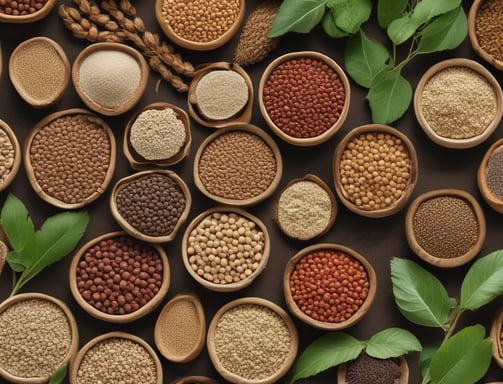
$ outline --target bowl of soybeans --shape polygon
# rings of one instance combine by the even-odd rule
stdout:
[[[479,166],[477,177],[477,181],[480,192],[487,204],[498,213],[503,213],[503,175],[500,173],[503,168],[503,139],[499,139],[490,146],[487,150]]]
[[[31,23],[42,19],[48,15],[57,3],[57,0],[37,0],[33,1],[30,1],[28,5],[24,2],[10,1],[3,2],[0,6],[0,22],[9,23]]]
[[[14,132],[6,122],[0,119],[0,150],[3,156],[0,159],[0,191],[5,190],[14,180],[20,168],[22,155],[19,142]]]

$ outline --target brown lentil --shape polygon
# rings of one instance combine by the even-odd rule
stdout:
[[[15,16],[32,14],[42,9],[47,2],[47,0],[0,0],[0,13]]]
[[[210,42],[216,40],[227,32],[235,22],[239,13],[240,5],[240,0],[195,0],[191,1],[179,0],[163,0],[161,8],[162,15],[165,21],[177,35],[186,40],[197,42]]]
[[[214,212],[206,217],[193,229],[188,238],[187,251],[191,268],[202,278],[216,284],[226,284],[239,282],[251,276],[258,269],[263,258],[263,253],[265,246],[264,233],[258,228],[254,222],[233,212],[227,213]]]
[[[403,195],[408,186],[410,179],[411,161],[408,149],[400,138],[392,134],[376,132],[372,132],[359,135],[348,143],[342,154],[339,167],[341,184],[346,198],[361,209],[369,211],[384,209],[394,205]]]
[[[72,339],[72,332],[65,312],[55,304],[47,300],[39,299],[26,299],[13,304],[0,314],[0,366],[11,375],[24,378],[49,377],[55,369],[61,365],[67,356],[71,347]]]
[[[455,258],[463,255],[470,251],[477,242],[479,234],[479,227],[477,219],[470,205],[462,198],[447,196],[441,196],[426,200],[419,205],[413,216],[413,231],[416,241],[423,249],[434,257],[441,258]]]
[[[6,180],[11,174],[15,159],[16,154],[14,145],[6,131],[0,128],[0,185],[6,181]]]
[[[269,116],[275,125],[287,135],[298,138],[309,138],[321,135],[337,122],[345,104],[345,90],[339,75],[329,66],[319,59],[301,58],[299,59],[292,59],[282,63],[273,70],[266,81],[263,88],[263,98],[264,106]]]
[[[226,311],[218,320],[214,336],[215,349],[218,360],[225,369],[247,380],[263,380],[275,374],[284,364],[289,354],[291,343],[291,335],[285,322],[276,312],[264,306],[255,304],[241,304]]]
[[[450,67],[442,70],[430,78],[426,83],[421,95],[421,109],[423,116],[434,132],[440,136],[453,139],[466,139],[482,134],[494,119],[497,112],[497,100],[495,90],[483,76],[474,70],[467,67]]]
[[[159,236],[170,234],[173,230],[185,208],[186,204],[184,193],[178,184],[168,176],[155,175],[145,175],[133,180],[125,185],[116,194],[115,201],[119,214],[133,227],[144,234],[151,236]]]
[[[490,155],[485,169],[486,175],[487,185],[492,194],[494,194],[497,199],[503,200],[503,148],[499,148]]]
[[[290,287],[292,298],[300,310],[313,319],[324,322],[338,323],[348,320],[359,310],[368,296],[369,284],[367,273],[363,265],[357,260],[343,252],[331,250],[312,251],[300,259],[296,264],[290,276]]]
[[[240,131],[232,131],[220,135],[205,147],[197,164],[200,180],[209,193],[221,197],[238,200],[242,200],[257,197],[268,189],[276,175],[276,160],[274,154],[268,144],[260,137],[251,133]]]
[[[128,236],[119,236],[119,237],[103,240],[86,251],[82,256],[76,268],[76,280],[79,293],[86,302],[101,312],[113,315],[121,315],[131,313],[136,311],[148,303],[158,292],[162,284],[163,268],[162,260],[156,249],[147,244]]]
[[[479,45],[484,51],[493,56],[498,60],[503,61],[503,5],[500,0],[485,0],[481,2],[475,18],[475,31]]]
[[[348,363],[346,371],[346,380],[347,384],[398,384],[401,374],[400,367],[397,359],[392,358],[388,359],[379,359],[370,356],[364,352],[362,352],[357,359]]]
[[[36,181],[41,188],[46,194],[66,203],[80,203],[101,190],[106,178],[110,165],[112,154],[112,148],[111,139],[105,129],[94,117],[82,114],[76,114],[59,117],[41,128],[33,137],[29,150],[30,159]]]

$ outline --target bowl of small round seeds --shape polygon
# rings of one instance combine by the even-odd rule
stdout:
[[[386,125],[378,124],[366,124],[353,129],[344,137],[336,147],[333,162],[335,189],[340,200],[350,211],[366,217],[381,217],[393,215],[402,209],[406,204],[416,185],[418,172],[418,165],[416,151],[411,141],[402,133],[396,129]]]
[[[136,170],[146,169],[153,166],[160,167],[165,167],[180,163],[189,153],[192,140],[189,117],[183,109],[169,103],[157,102],[146,106],[129,120],[124,133],[123,151],[132,168]]]
[[[57,368],[73,359],[78,349],[79,339],[76,321],[72,313],[65,303],[58,299],[42,293],[21,293],[13,296],[3,301],[0,305],[0,376],[12,383],[29,384],[47,383],[51,375]]]
[[[503,168],[503,139],[499,139],[490,146],[487,150],[480,164],[477,175],[477,180],[479,189],[482,196],[488,205],[498,213],[503,213],[503,176],[502,172]]]
[[[337,384],[350,384],[354,383],[365,384],[380,382],[384,383],[405,384],[409,384],[409,367],[405,356],[400,356],[395,358],[381,359],[373,357],[362,351],[356,359],[338,366],[337,375]]]
[[[0,191],[5,190],[14,180],[19,170],[21,163],[21,149],[17,138],[14,132],[6,122],[0,119]]]
[[[47,16],[57,3],[57,0],[36,0],[30,1],[27,5],[25,1],[5,0],[0,5],[0,22],[9,23],[31,23],[42,19]]]

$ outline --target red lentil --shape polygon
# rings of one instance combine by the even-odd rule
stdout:
[[[368,296],[369,284],[367,273],[363,265],[357,260],[341,251],[327,250],[320,250],[308,254],[299,260],[295,266],[290,277],[290,288],[293,299],[301,311],[315,320],[332,323],[338,323],[348,320],[359,310]]]
[[[309,138],[321,135],[337,122],[345,104],[345,90],[339,75],[329,66],[319,59],[301,58],[289,60],[279,65],[273,70],[264,84],[263,93],[264,106],[269,116],[275,125],[287,135],[298,138]]]
[[[47,2],[47,0],[0,0],[0,13],[16,16],[23,15],[31,14],[36,12],[42,9]]]

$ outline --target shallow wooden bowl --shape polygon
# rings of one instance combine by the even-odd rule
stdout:
[[[333,163],[334,184],[338,196],[343,205],[351,211],[362,216],[373,218],[377,218],[389,216],[395,214],[405,207],[416,185],[418,176],[418,162],[415,148],[413,144],[406,135],[394,128],[386,125],[378,124],[367,124],[352,129],[340,142],[337,146],[334,154]],[[361,208],[350,200],[342,185],[340,169],[340,163],[345,149],[352,140],[360,135],[367,133],[380,133],[389,134],[398,138],[402,141],[408,151],[410,162],[409,178],[408,185],[400,198],[394,204],[382,209],[368,210]]]
[[[417,120],[419,124],[427,136],[435,143],[444,147],[458,149],[470,148],[478,145],[488,139],[498,126],[503,114],[503,93],[500,85],[497,79],[483,66],[474,60],[462,58],[455,58],[442,61],[434,65],[427,70],[420,79],[415,89],[413,101],[414,109]],[[436,74],[450,67],[464,67],[476,72],[485,78],[495,91],[497,107],[496,115],[494,119],[481,134],[465,139],[455,139],[441,136],[433,129],[425,118],[422,109],[421,97],[426,84]]]
[[[482,196],[488,205],[493,209],[499,213],[503,213],[503,200],[499,199],[491,190],[488,185],[487,178],[487,173],[486,171],[489,159],[493,153],[503,151],[503,139],[499,139],[494,143],[491,146],[486,152],[482,160],[478,170],[477,176],[477,180],[478,186]]]
[[[399,379],[396,384],[409,384],[409,369],[407,361],[403,355],[399,357],[400,362],[399,366],[401,374]],[[337,373],[337,384],[348,384],[346,378],[346,374],[348,363],[343,364],[339,365]]]
[[[0,192],[4,190],[9,187],[9,186],[13,181],[17,175],[21,164],[22,155],[20,145],[18,140],[14,132],[8,124],[4,121],[0,119],[0,130],[4,131],[10,140],[13,146],[14,150],[14,161],[10,173],[2,183],[0,183]]]
[[[207,197],[221,204],[240,207],[246,207],[254,205],[270,197],[275,191],[279,184],[283,171],[283,164],[280,150],[274,140],[262,129],[256,126],[249,124],[238,124],[222,128],[210,135],[201,143],[195,155],[194,164],[194,182],[197,188]],[[233,199],[213,194],[207,189],[200,177],[199,164],[201,157],[207,146],[222,135],[232,132],[238,132],[240,131],[255,135],[262,139],[270,148],[276,160],[276,174],[268,188],[258,195],[247,199]]]
[[[486,236],[486,220],[482,209],[476,199],[469,193],[465,191],[456,189],[439,189],[423,193],[417,197],[410,205],[407,212],[405,220],[405,230],[408,243],[413,252],[426,262],[436,267],[449,268],[460,266],[470,261],[478,254],[482,247]],[[477,241],[469,251],[463,255],[453,258],[441,258],[433,256],[420,246],[414,234],[414,217],[417,210],[422,203],[433,198],[443,197],[442,196],[459,198],[464,200],[472,209],[478,223],[479,233]]]
[[[490,331],[490,337],[492,341],[492,353],[494,360],[500,368],[503,368],[503,348],[501,335],[503,330],[502,328],[503,322],[503,306],[498,311],[494,319],[493,319]]]
[[[181,177],[171,170],[144,170],[125,177],[117,181],[113,188],[110,198],[110,207],[112,215],[117,222],[121,227],[125,231],[131,236],[143,241],[153,243],[163,243],[172,241],[176,236],[181,227],[187,219],[192,203],[191,193],[187,185]],[[172,180],[178,185],[185,197],[185,208],[171,232],[160,236],[153,236],[143,233],[135,228],[122,217],[117,208],[116,201],[116,197],[119,191],[131,182],[150,175],[159,175],[170,178]]]
[[[207,289],[220,292],[230,292],[239,290],[248,286],[257,278],[267,265],[270,254],[271,247],[271,243],[268,231],[266,225],[257,217],[239,208],[227,206],[221,207],[213,207],[201,213],[189,223],[185,231],[182,241],[182,257],[185,268],[194,280]],[[239,281],[226,284],[220,284],[214,283],[204,278],[192,269],[189,259],[188,248],[188,244],[191,233],[204,219],[214,213],[218,213],[227,214],[234,213],[247,219],[255,223],[258,228],[264,235],[264,248],[262,251],[262,258],[258,267],[254,272],[245,279]]]
[[[252,81],[246,71],[236,63],[217,62],[216,63],[204,64],[198,66],[195,71],[195,74],[190,84],[188,92],[188,108],[190,116],[198,123],[204,126],[212,128],[220,128],[239,123],[249,123],[251,119],[253,104],[254,94]],[[248,100],[244,107],[236,114],[229,118],[217,120],[211,119],[205,116],[198,105],[196,94],[196,89],[201,78],[213,71],[217,71],[219,70],[230,70],[235,72],[242,76],[248,88]]]
[[[298,346],[298,334],[294,323],[286,311],[276,304],[263,298],[253,297],[242,297],[229,302],[221,307],[216,313],[212,319],[208,329],[207,338],[207,347],[210,359],[214,367],[221,376],[228,382],[238,384],[270,384],[279,382],[279,379],[286,374],[293,364],[297,354]],[[282,319],[289,331],[291,339],[289,354],[281,368],[276,373],[269,377],[259,380],[253,380],[245,378],[238,374],[230,371],[223,366],[217,354],[215,343],[215,333],[219,322],[221,318],[226,312],[242,305],[254,305],[263,307],[273,311]],[[239,337],[239,333],[236,333],[236,337]]]
[[[156,102],[146,106],[132,116],[127,125],[124,133],[123,148],[124,155],[129,162],[132,168],[136,170],[142,170],[151,168],[152,166],[159,167],[167,167],[178,163],[189,155],[192,139],[190,124],[190,120],[186,112],[182,109],[172,104],[163,102]],[[131,143],[130,138],[131,128],[134,123],[140,114],[151,109],[163,110],[164,109],[172,109],[183,123],[185,127],[185,133],[186,137],[184,145],[180,149],[174,156],[164,159],[149,160],[137,153]]]
[[[220,47],[229,41],[238,31],[244,18],[245,10],[245,0],[240,0],[240,8],[233,24],[226,32],[216,39],[211,41],[205,42],[191,41],[177,34],[163,15],[163,3],[167,0],[155,0],[155,15],[160,27],[169,40],[183,48],[196,51],[206,51],[213,50]]]
[[[145,340],[135,335],[126,332],[118,331],[115,331],[103,334],[96,337],[87,342],[78,352],[68,371],[68,376],[70,384],[76,384],[80,382],[77,374],[81,364],[86,357],[89,351],[103,343],[107,343],[108,341],[116,339],[124,339],[136,343],[144,349],[152,359],[155,365],[156,373],[156,384],[163,384],[163,369],[160,360],[155,351]],[[124,366],[124,370],[129,367]]]
[[[57,0],[48,0],[41,9],[33,13],[24,15],[11,15],[0,13],[0,22],[9,23],[30,23],[35,22],[42,19],[47,16],[57,3]]]
[[[125,44],[108,42],[94,43],[88,46],[81,51],[74,61],[72,68],[72,80],[77,93],[85,104],[94,111],[104,115],[111,116],[119,115],[128,111],[137,104],[146,89],[149,72],[149,66],[141,53],[137,50]],[[139,83],[135,92],[128,101],[116,107],[103,106],[92,99],[85,93],[80,83],[80,67],[87,57],[99,51],[120,51],[134,58],[138,65],[141,73]],[[117,70],[122,71],[122,68],[117,68]]]
[[[320,243],[305,247],[288,260],[283,275],[283,290],[284,296],[287,306],[291,313],[305,323],[315,328],[328,331],[335,331],[347,328],[358,322],[369,310],[374,300],[377,289],[377,279],[374,269],[368,260],[360,254],[352,249],[342,245],[330,243]],[[313,252],[322,250],[327,250],[338,251],[348,255],[362,264],[366,271],[369,284],[369,288],[367,297],[360,308],[348,319],[339,323],[329,322],[325,322],[312,318],[301,310],[293,298],[290,286],[290,278],[298,261]]]
[[[350,84],[347,76],[342,68],[331,58],[321,53],[312,51],[301,51],[299,52],[287,53],[275,59],[267,66],[262,75],[259,83],[258,94],[258,98],[260,110],[263,117],[270,129],[280,138],[286,142],[298,146],[315,146],[325,142],[335,135],[345,122],[349,111],[351,95]],[[339,77],[345,89],[345,95],[344,106],[339,118],[330,128],[318,136],[306,138],[297,138],[289,135],[279,128],[271,119],[264,105],[263,92],[265,84],[272,72],[281,64],[288,61],[302,58],[309,58],[321,61],[328,65]]]
[[[64,358],[59,365],[71,362],[76,355],[79,343],[79,335],[76,320],[66,303],[54,297],[40,293],[20,293],[6,299],[0,304],[0,313],[4,312],[13,305],[14,305],[27,300],[37,300],[49,302],[53,304],[63,311],[67,319],[70,328],[71,336],[71,344]],[[12,383],[25,384],[40,384],[49,382],[50,375],[42,377],[19,377],[10,373],[0,366],[0,376]]]
[[[203,306],[198,296],[190,293],[175,294],[175,296],[165,304],[157,318],[154,329],[154,338],[155,344],[161,355],[170,361],[178,363],[184,363],[194,360],[200,353],[204,346],[206,338],[206,320]],[[199,323],[194,331],[195,340],[190,340],[193,343],[190,349],[184,353],[177,353],[176,348],[165,341],[162,334],[163,330],[168,332],[177,333],[184,327],[188,330],[194,328],[191,324],[188,324],[186,318],[179,318],[175,320],[176,324],[170,329],[163,327],[163,323],[169,315],[174,306],[182,302],[187,302],[193,308],[193,313]],[[186,339],[185,344],[190,342]]]
[[[106,122],[96,115],[88,110],[76,108],[72,108],[50,114],[38,122],[31,131],[25,141],[24,146],[24,166],[30,183],[35,192],[44,200],[54,206],[65,209],[76,209],[84,207],[97,199],[103,194],[108,187],[112,179],[115,168],[116,160],[116,147],[115,136]],[[96,191],[81,201],[72,203],[68,203],[53,196],[39,183],[34,171],[31,159],[31,146],[34,138],[42,129],[53,121],[63,117],[73,115],[85,115],[94,123],[101,126],[108,136],[110,145],[110,158],[108,168],[102,183]]]

